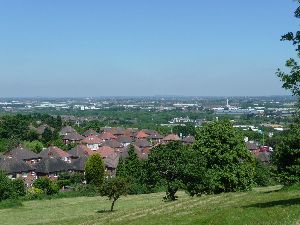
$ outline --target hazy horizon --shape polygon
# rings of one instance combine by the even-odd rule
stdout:
[[[93,0],[78,2],[67,0],[57,2],[32,0],[28,1],[0,1],[0,27],[1,31],[0,44],[0,97],[16,98],[21,97],[106,97],[146,96],[229,97],[291,95],[281,87],[281,83],[275,74],[277,68],[284,68],[285,60],[297,56],[291,43],[280,42],[281,35],[298,28],[298,20],[292,16],[297,4],[292,1],[284,1],[268,2],[256,0],[249,2],[231,0],[222,2],[189,0],[189,1],[174,0],[158,1],[135,0],[106,2]]]

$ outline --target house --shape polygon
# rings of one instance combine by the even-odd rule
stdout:
[[[15,148],[8,152],[4,153],[4,156],[6,156],[17,159],[17,160],[21,160],[25,162],[30,165],[34,164],[40,160],[41,158],[40,156],[32,151],[21,146],[20,146],[16,148]]]
[[[145,139],[137,139],[134,143],[134,145],[140,149],[141,153],[143,153],[148,154],[150,152],[150,148],[153,146]]]
[[[182,141],[183,143],[189,145],[193,144],[195,141],[195,137],[190,135],[187,136],[182,139]]]
[[[173,141],[179,141],[180,139],[180,137],[176,134],[171,134],[167,135],[167,136],[163,138],[163,142],[166,143]]]
[[[146,139],[149,135],[144,132],[144,131],[141,131],[137,132],[137,134],[135,136],[136,139]]]
[[[71,161],[80,157],[91,156],[93,154],[95,154],[95,151],[93,151],[90,149],[85,145],[78,145],[76,146],[72,149],[68,151],[69,156],[70,154]]]
[[[66,145],[69,144],[80,143],[80,140],[81,142],[84,138],[84,137],[76,132],[72,133],[69,133],[62,138],[64,142]]]
[[[85,137],[87,137],[92,135],[97,136],[100,134],[98,133],[94,130],[92,129],[90,129],[86,131],[83,133],[84,138]]]
[[[105,131],[99,135],[98,136],[103,142],[107,140],[109,140],[116,139],[116,135],[115,137],[111,132],[107,132]]]
[[[113,128],[111,131],[112,134],[117,137],[120,136],[125,135],[125,129],[121,128]]]
[[[46,149],[45,149],[39,153],[39,156],[44,159],[45,158],[53,157],[58,158],[66,162],[71,162],[71,155],[67,152],[66,152],[59,148],[55,146],[51,146]]]
[[[81,141],[82,143],[83,144],[84,144],[89,148],[94,151],[98,150],[100,145],[101,145],[102,141],[101,139],[96,136],[92,135],[89,136],[85,138]]]
[[[0,159],[0,170],[6,172],[9,178],[13,179],[17,179],[18,178],[23,180],[26,185],[28,187],[32,185],[32,183],[37,179],[36,174],[33,167],[29,165],[22,160],[8,156],[2,156]]]
[[[118,136],[116,140],[117,141],[123,145],[123,147],[125,147],[129,145],[131,145],[129,144],[133,141],[132,140],[129,136],[121,135],[123,136]]]
[[[110,176],[111,176],[111,177],[116,175],[116,171],[119,161],[119,154],[115,153],[111,153],[113,154],[109,154],[106,158],[105,156],[104,160],[106,173]]]
[[[260,151],[260,147],[255,143],[251,141],[247,141],[246,143],[245,141],[245,144],[248,150],[250,151],[255,155],[257,155]]]
[[[119,149],[123,147],[123,145],[119,142],[113,139],[111,140],[107,140],[100,145],[103,146],[108,146],[115,149]]]
[[[153,134],[149,134],[148,138],[153,145],[161,143],[163,139],[163,136],[157,133],[151,133]]]
[[[108,146],[104,146],[100,147],[97,151],[97,153],[98,153],[103,157],[101,158],[105,158],[109,155],[116,152],[115,151],[113,148],[112,148]]]
[[[47,177],[53,180],[56,180],[61,172],[69,172],[73,170],[72,165],[63,160],[62,159],[50,156],[45,158],[44,158],[39,162],[35,165],[35,171],[37,175],[37,177]]]
[[[143,153],[141,149],[135,145],[133,145],[135,153],[136,153],[139,159],[144,160],[148,158],[148,154],[147,153]],[[129,156],[128,152],[130,147],[130,145],[125,147],[121,149],[120,148],[120,152],[119,150],[118,153],[121,159],[124,159],[128,157]]]
[[[86,156],[82,156],[75,159],[73,160],[71,166],[72,166],[72,170],[75,172],[84,172],[85,170],[85,166],[88,159],[88,156],[84,155]]]
[[[64,126],[66,127],[63,127],[59,133],[62,137],[63,136],[73,133],[76,133],[76,131],[73,127],[69,126]]]

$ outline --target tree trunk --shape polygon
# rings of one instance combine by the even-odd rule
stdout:
[[[109,211],[113,211],[114,205],[116,200],[114,199],[112,202],[111,206],[111,210]]]

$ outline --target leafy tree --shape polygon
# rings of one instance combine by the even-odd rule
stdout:
[[[50,128],[46,127],[42,135],[42,139],[43,143],[47,144],[48,143],[53,139],[53,133]]]
[[[210,187],[210,192],[215,193],[243,190],[247,190],[251,188],[253,184],[253,179],[255,167],[254,159],[250,152],[247,149],[244,143],[242,135],[235,129],[229,121],[221,121],[208,124],[204,126],[197,131],[196,140],[195,144],[193,146],[194,150],[199,152],[200,155],[205,158],[206,163],[207,175],[210,179],[208,183]]]
[[[91,184],[100,187],[103,183],[105,173],[105,169],[104,164],[102,157],[98,154],[93,154],[87,161],[85,167],[85,177],[88,184]]]
[[[195,126],[193,124],[189,123],[185,124],[185,126],[178,125],[173,127],[173,133],[176,133],[178,135],[182,134],[184,136],[193,135],[194,137],[195,133]]]
[[[299,112],[300,106],[299,102],[300,94],[300,67],[298,63],[295,59],[290,58],[290,59],[286,61],[286,66],[290,71],[287,73],[278,69],[277,75],[283,83],[283,88],[290,90],[292,94],[298,98],[298,103],[297,108],[298,112],[295,119],[296,124],[293,125],[290,130],[283,136],[282,140],[275,148],[275,153],[273,157],[274,163],[276,164],[280,179],[284,184],[291,184],[296,182],[300,182],[300,147],[299,143],[300,125]],[[290,32],[282,36],[281,40],[286,41],[290,41],[295,46],[298,57],[300,57],[300,31],[294,32],[296,33]],[[299,5],[294,13],[295,18],[300,18],[300,7]],[[297,0],[298,4],[300,4],[300,0]]]
[[[126,196],[129,190],[129,185],[127,181],[123,178],[115,177],[117,178],[110,178],[106,180],[105,181],[101,189],[101,195],[103,196],[107,196],[112,202],[111,206],[110,211],[113,211],[115,203],[121,196]]]
[[[24,146],[29,149],[35,152],[36,153],[38,153],[42,151],[43,149],[43,145],[40,141],[36,140],[31,142],[26,141],[24,142]]]
[[[262,162],[258,159],[256,159],[256,165],[255,170],[254,183],[258,186],[267,186],[274,185],[275,182],[273,172],[272,165],[266,164]]]
[[[297,124],[292,126],[290,130],[283,136],[280,143],[276,147],[272,158],[274,163],[277,167],[278,174],[281,182],[287,185],[295,183],[300,181],[300,125]]]
[[[161,181],[163,182],[166,188],[166,195],[164,199],[172,201],[178,199],[175,195],[179,188],[184,187],[182,182],[184,174],[184,168],[187,163],[189,158],[186,157],[185,151],[187,151],[187,147],[179,141],[173,141],[175,142],[170,142],[164,145],[160,145],[152,149],[146,164],[146,168],[152,173],[151,177],[154,178],[151,182],[157,183]]]
[[[141,182],[142,163],[139,159],[136,153],[133,145],[130,145],[128,151],[128,157],[120,160],[117,169],[117,177],[121,177],[125,179],[131,184],[131,188],[130,193],[132,194],[143,193],[143,188]]]

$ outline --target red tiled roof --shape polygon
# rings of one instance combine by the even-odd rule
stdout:
[[[141,139],[146,138],[150,135],[148,135],[144,132],[143,131],[139,131],[136,135],[136,138]]]
[[[105,158],[111,154],[115,152],[114,149],[108,146],[102,146],[104,147],[100,147],[96,152],[100,154],[103,158]]]
[[[102,140],[107,140],[116,139],[116,135],[115,137],[111,132],[105,132],[101,133],[98,137]]]

